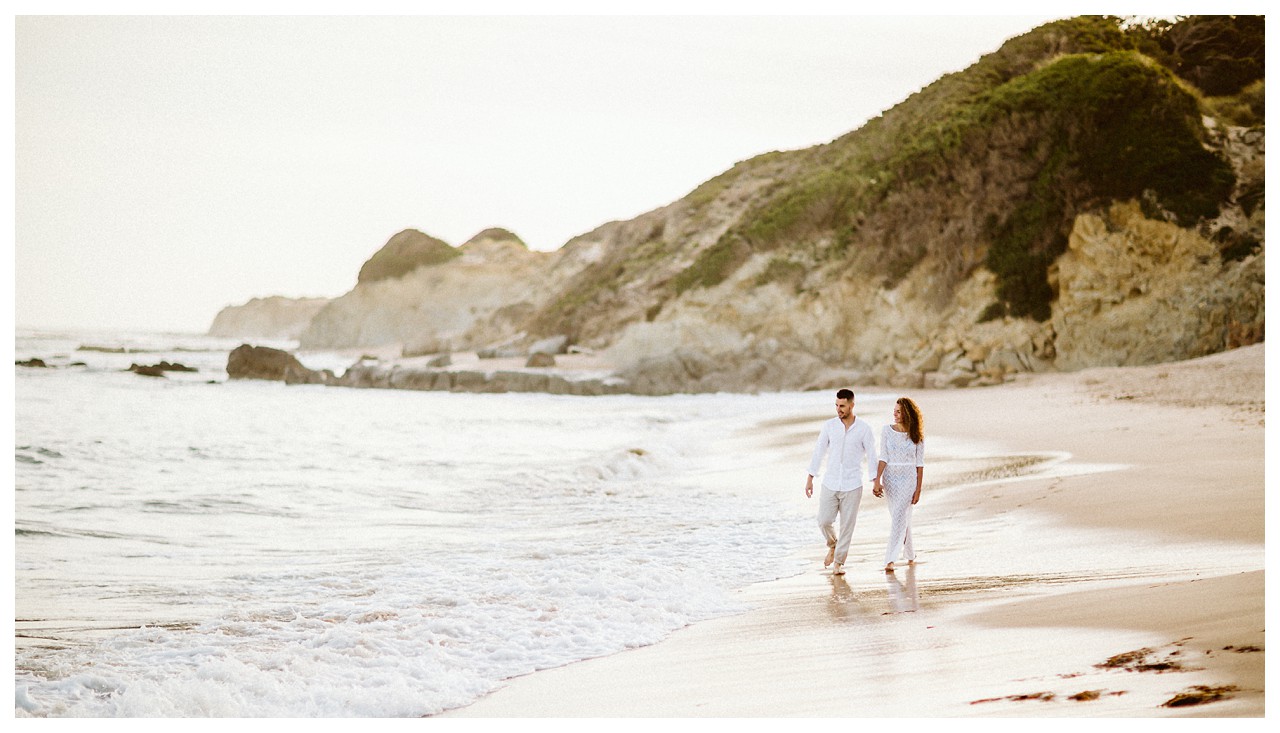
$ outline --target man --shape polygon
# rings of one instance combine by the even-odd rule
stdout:
[[[878,461],[873,431],[865,420],[858,420],[853,412],[854,394],[850,389],[840,389],[836,394],[836,417],[828,421],[822,426],[812,458],[805,487],[806,497],[812,497],[814,477],[818,474],[824,455],[828,457],[826,471],[823,477],[817,520],[829,549],[824,562],[824,568],[834,563],[833,574],[842,576],[862,494],[863,484],[863,462],[874,474]],[[833,526],[838,513],[841,520],[838,536]]]

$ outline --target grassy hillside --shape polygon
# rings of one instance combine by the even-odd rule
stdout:
[[[459,250],[438,239],[412,229],[407,229],[396,234],[362,266],[358,276],[358,283],[366,284],[381,280],[401,277],[420,267],[435,265],[451,260],[461,255]]]
[[[890,290],[923,261],[936,270],[934,297],[945,303],[954,287],[980,267],[995,274],[997,297],[984,315],[1047,319],[1055,294],[1048,275],[1078,213],[1103,209],[1112,200],[1140,199],[1148,215],[1190,226],[1215,216],[1237,182],[1226,159],[1208,149],[1201,114],[1218,114],[1234,124],[1262,124],[1262,19],[1215,16],[1133,26],[1118,18],[1093,16],[1053,22],[1011,40],[964,71],[947,75],[853,132],[815,148],[757,156],[712,179],[670,207],[598,233],[609,248],[537,316],[530,330],[596,337],[637,318],[652,319],[671,300],[725,281],[756,254],[771,257],[754,284],[784,283],[800,292],[843,277],[872,278]],[[1193,85],[1211,79],[1213,98]],[[1260,177],[1256,191],[1240,193],[1262,201]],[[1223,244],[1224,250],[1251,246],[1237,241]]]

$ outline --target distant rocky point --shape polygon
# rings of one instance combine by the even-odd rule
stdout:
[[[258,338],[296,340],[314,317],[330,300],[322,298],[291,298],[274,296],[265,298],[254,298],[242,305],[226,307],[217,314],[208,332],[210,336],[233,338]]]
[[[438,353],[451,350],[473,350],[507,338],[553,293],[556,279],[548,270],[552,254],[529,250],[518,237],[505,229],[491,228],[481,232],[456,249],[415,229],[398,233],[367,262],[354,289],[322,307],[298,338],[303,349],[322,349],[400,346],[407,355]]]

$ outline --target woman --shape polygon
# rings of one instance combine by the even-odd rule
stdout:
[[[924,466],[923,421],[919,408],[910,398],[902,397],[896,401],[893,414],[894,424],[883,427],[880,444],[880,458],[872,492],[877,497],[883,497],[887,490],[891,522],[891,529],[885,556],[885,572],[892,572],[900,551],[910,564],[914,564],[915,554],[912,544],[910,524],[912,506],[920,500]]]

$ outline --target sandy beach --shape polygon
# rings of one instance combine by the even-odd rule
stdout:
[[[446,716],[785,716],[1244,717],[1264,715],[1264,346],[1260,344],[1183,363],[1024,376],[1000,387],[909,393],[924,411],[928,451],[924,494],[912,520],[919,562],[887,576],[880,568],[888,524],[884,502],[865,495],[845,577],[833,576],[820,565],[825,550],[815,526],[810,569],[800,575],[751,586],[740,592],[750,611],[690,625],[657,644],[515,678],[489,696]],[[828,412],[807,408],[788,415],[765,415],[725,440],[724,449],[744,452],[741,470],[702,477],[727,497],[770,492],[817,510],[801,489],[812,441]],[[888,416],[868,415],[876,426]]]

